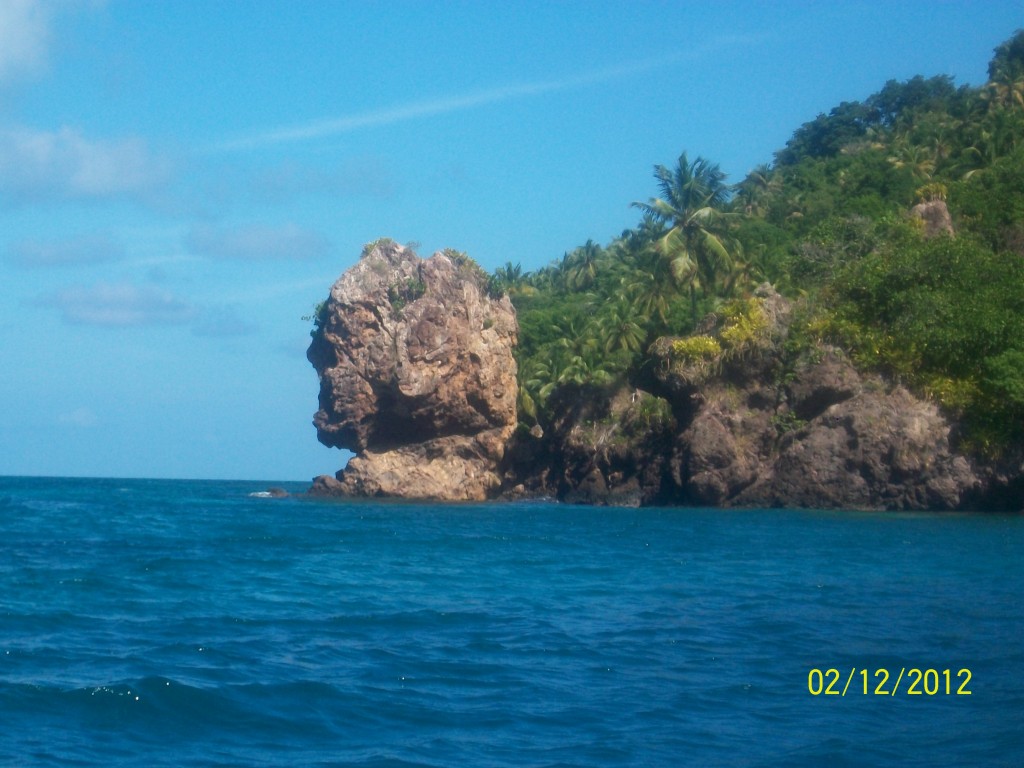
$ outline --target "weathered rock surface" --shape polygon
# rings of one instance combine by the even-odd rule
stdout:
[[[326,445],[349,449],[356,454],[335,478],[318,478],[312,491],[326,494],[460,500],[484,499],[496,494],[500,484],[497,468],[516,423],[517,368],[512,353],[517,337],[516,315],[508,298],[494,299],[487,295],[484,274],[461,254],[440,252],[423,261],[412,250],[384,240],[370,250],[334,284],[319,317],[319,327],[306,355],[320,376],[320,408],[314,418],[319,440]]]
[[[553,392],[544,424],[516,427],[516,318],[509,300],[488,297],[483,273],[460,254],[439,253],[424,261],[407,249],[387,241],[372,249],[332,287],[307,355],[321,377],[320,408],[314,419],[320,442],[356,452],[345,470],[315,479],[312,494],[460,500],[548,495],[572,503],[628,505],[675,504],[880,509],[1024,508],[1024,457],[1015,454],[990,467],[956,451],[955,425],[929,402],[876,375],[858,372],[842,350],[824,343],[790,340],[793,305],[766,285],[755,292],[756,314],[708,317],[700,331],[718,342],[719,353],[688,353],[681,339],[664,338],[654,342],[645,379],[613,388],[567,385]]]
[[[876,376],[859,374],[840,349],[818,343],[795,356],[785,348],[792,305],[766,285],[755,294],[767,326],[737,355],[724,354],[712,361],[680,362],[673,354],[673,339],[660,339],[652,348],[654,377],[640,389],[567,394],[568,403],[555,403],[563,415],[547,426],[542,440],[517,432],[516,445],[509,453],[506,483],[523,493],[548,493],[568,501],[613,504],[677,504],[879,509],[953,509],[976,506],[985,491],[985,474],[956,452],[951,442],[951,425],[937,407]],[[530,470],[530,455],[545,463],[541,474]]]
[[[781,436],[756,484],[736,496],[736,504],[770,504],[775,506],[838,507],[881,509],[957,509],[980,482],[964,457],[956,455],[949,443],[950,425],[933,404],[919,400],[900,387],[886,389],[876,380],[869,382],[870,387],[832,405],[802,425]]]
[[[920,202],[911,209],[911,216],[922,221],[925,236],[929,238],[940,235],[955,236],[951,215],[944,200],[937,199]]]

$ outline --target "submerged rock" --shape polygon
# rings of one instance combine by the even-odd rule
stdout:
[[[516,313],[507,297],[489,297],[484,273],[462,253],[440,251],[424,261],[409,249],[384,240],[371,249],[335,283],[319,315],[318,328],[306,355],[320,376],[320,407],[314,418],[319,440],[326,445],[351,450],[356,454],[333,482],[321,478],[312,489],[314,493],[476,501],[496,494],[500,484],[497,468],[516,423],[517,368],[512,353],[517,337]]]

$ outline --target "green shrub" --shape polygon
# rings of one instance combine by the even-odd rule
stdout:
[[[740,354],[768,339],[770,328],[769,320],[764,308],[763,299],[752,298],[731,301],[721,307],[719,314],[725,319],[719,334],[720,343],[727,348],[731,354]]]
[[[670,403],[665,399],[653,396],[647,393],[642,393],[636,403],[632,405],[625,424],[626,432],[632,435],[654,432],[665,432],[672,431],[675,426],[675,422]]]
[[[313,322],[313,327],[310,331],[310,336],[314,338],[321,329],[326,321],[327,311],[327,300],[323,300],[315,305],[311,314],[302,316],[301,320],[305,322]]]
[[[933,182],[924,185],[915,191],[915,199],[919,202],[927,202],[939,200],[945,201],[947,199],[948,191],[946,184],[937,182]]]
[[[844,268],[826,292],[831,308],[816,320],[823,335],[848,348],[856,365],[881,370],[932,398],[949,410],[964,415],[968,441],[992,454],[1024,433],[1024,353],[1019,346],[1024,336],[1024,260],[1010,252],[996,253],[970,237],[903,240],[897,244],[883,243],[877,250]]]
[[[1019,415],[1024,415],[1024,349],[1010,349],[998,355],[986,359],[984,366],[984,384],[991,394],[996,399],[1008,410],[1014,411]]]
[[[790,411],[774,413],[770,422],[780,436],[784,434],[798,430],[806,425],[807,421],[797,416],[795,412]]]
[[[685,363],[693,363],[711,360],[721,354],[722,347],[718,340],[708,335],[698,335],[672,341],[672,354],[675,359]]]
[[[482,291],[492,298],[500,298],[504,291],[499,280],[485,271],[475,260],[466,253],[453,248],[445,248],[442,252],[454,265],[459,275],[464,279],[472,281]]]
[[[393,310],[397,312],[401,311],[405,306],[423,296],[426,290],[426,286],[422,280],[415,278],[409,278],[398,285],[389,287],[388,292],[388,297]]]
[[[386,247],[395,245],[397,243],[391,238],[387,237],[383,237],[365,244],[364,245],[361,254],[361,258],[365,258],[367,256],[377,247]]]

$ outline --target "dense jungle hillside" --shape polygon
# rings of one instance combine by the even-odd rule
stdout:
[[[766,281],[796,304],[788,355],[828,343],[844,349],[859,369],[877,372],[934,401],[959,423],[961,448],[992,458],[1024,440],[1024,29],[996,49],[983,87],[957,86],[947,75],[889,82],[863,101],[845,102],[797,128],[784,148],[732,186],[714,161],[684,151],[673,165],[654,167],[653,198],[635,202],[639,223],[604,245],[589,240],[535,273],[507,263],[491,278],[492,288],[507,291],[517,309],[521,333],[518,351],[520,424],[547,426],[558,414],[559,392],[583,386],[611,390],[626,384],[641,387],[651,378],[651,346],[661,337],[674,337],[674,355],[698,361],[741,349],[762,330],[753,290]],[[701,332],[709,314],[727,329],[716,337]]]

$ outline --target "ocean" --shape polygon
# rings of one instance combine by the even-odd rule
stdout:
[[[905,514],[792,510],[630,509],[577,507],[553,503],[433,504],[255,497],[270,484],[249,482],[89,479],[0,478],[0,765],[9,766],[849,766],[1024,765],[1024,516],[1005,514]]]

